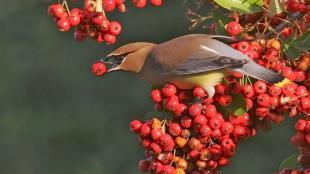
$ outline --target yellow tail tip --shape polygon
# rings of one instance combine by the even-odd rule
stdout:
[[[275,84],[274,85],[278,87],[282,87],[292,82],[288,79],[286,78],[284,78],[284,80]]]

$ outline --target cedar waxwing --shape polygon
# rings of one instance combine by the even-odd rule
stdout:
[[[281,82],[285,79],[282,76],[272,71],[261,66],[249,58],[244,54],[234,49],[225,43],[232,43],[234,39],[224,36],[197,34],[192,34],[173,39],[161,44],[157,44],[142,42],[131,43],[123,46],[117,49],[101,61],[112,65],[108,72],[119,70],[133,72],[137,74],[154,85],[163,85],[167,83],[171,83],[182,89],[189,89],[198,86],[204,87],[210,97],[214,96],[215,91],[214,86],[222,82],[224,77],[230,72],[226,70],[236,71],[248,76],[274,84]]]

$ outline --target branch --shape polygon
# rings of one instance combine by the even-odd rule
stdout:
[[[280,32],[283,28],[289,24],[290,23],[284,22],[282,23],[276,27],[273,31],[270,31],[264,35],[264,38],[268,38],[273,34],[275,33],[273,32],[275,31],[278,32]],[[289,16],[287,20],[290,21],[294,20],[303,16],[303,13],[299,12],[295,12],[297,13],[294,13],[290,15]],[[307,8],[310,9],[310,5],[308,5]]]

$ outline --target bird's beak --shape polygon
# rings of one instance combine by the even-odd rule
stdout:
[[[109,56],[105,57],[100,60],[105,64],[107,68],[107,72],[111,72],[117,70],[121,69],[120,68],[119,64],[117,64],[117,63],[112,60],[114,59],[109,58]]]

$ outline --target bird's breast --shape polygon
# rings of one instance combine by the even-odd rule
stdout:
[[[169,80],[169,82],[175,84],[178,88],[183,89],[190,89],[196,86],[214,86],[222,82],[225,75],[225,72],[223,71],[211,71],[209,72],[199,73],[195,74],[180,76],[175,77]]]

